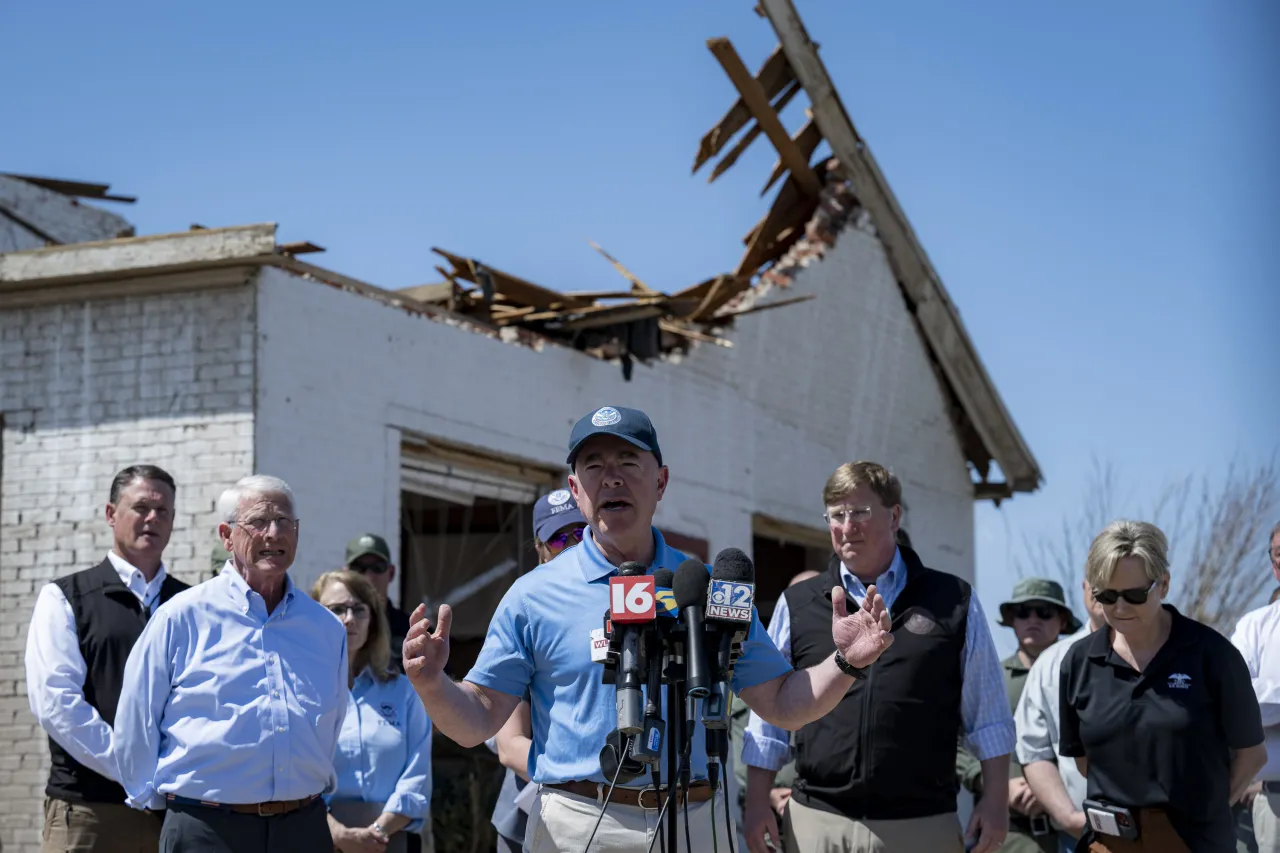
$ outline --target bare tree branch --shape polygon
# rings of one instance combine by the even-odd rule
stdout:
[[[1251,465],[1235,460],[1218,476],[1188,476],[1162,488],[1148,511],[1127,513],[1128,517],[1149,521],[1160,527],[1169,539],[1173,584],[1172,602],[1185,614],[1228,634],[1245,611],[1262,603],[1265,592],[1274,582],[1265,562],[1266,536],[1280,512],[1280,472],[1274,457],[1265,463]],[[1087,552],[1093,538],[1106,524],[1118,517],[1116,506],[1130,503],[1119,498],[1119,479],[1111,462],[1101,463],[1095,458],[1079,511],[1063,518],[1059,535],[1023,539],[1024,558],[1014,561],[1020,576],[1045,576],[1061,582],[1076,613],[1083,613],[1080,591]]]

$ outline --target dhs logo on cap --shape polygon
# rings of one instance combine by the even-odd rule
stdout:
[[[591,420],[592,424],[598,427],[612,426],[620,422],[621,416],[619,412],[613,407],[603,407],[594,413]]]
[[[570,500],[571,494],[569,490],[565,489],[559,489],[548,494],[547,499],[548,504],[553,507],[558,507],[563,505]]]

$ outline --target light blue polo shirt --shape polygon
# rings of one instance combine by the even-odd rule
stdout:
[[[601,771],[599,753],[607,737],[616,727],[615,686],[601,684],[603,664],[591,662],[590,631],[601,627],[609,604],[609,577],[617,573],[588,534],[581,543],[515,581],[502,600],[492,620],[482,650],[466,680],[516,697],[531,693],[533,739],[528,761],[530,779],[542,785],[581,780],[609,783]],[[769,681],[792,670],[753,612],[753,621],[731,684],[735,692]],[[675,572],[687,556],[668,546],[655,528],[655,557],[648,574],[662,567]],[[690,759],[693,779],[706,779],[705,733],[700,721],[696,727]],[[662,770],[664,781],[671,778],[664,745]],[[671,717],[665,708],[665,687],[663,717],[671,732]]]

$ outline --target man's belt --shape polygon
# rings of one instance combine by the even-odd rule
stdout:
[[[616,804],[640,807],[647,810],[656,810],[661,808],[663,796],[668,793],[669,787],[665,786],[661,793],[651,786],[641,789],[615,787],[610,802]],[[602,803],[608,792],[608,785],[599,783],[584,781],[571,781],[562,783],[546,784],[544,787],[596,800]],[[674,806],[679,807],[686,802],[695,803],[705,802],[713,798],[714,793],[707,780],[692,782],[688,789],[677,789]]]
[[[318,799],[321,795],[315,794],[302,799],[266,802],[254,804],[229,804],[190,798],[167,793],[164,798],[171,804],[208,808],[228,812],[266,817],[288,814],[303,808]]]

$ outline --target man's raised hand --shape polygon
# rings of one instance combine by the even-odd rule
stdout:
[[[451,608],[445,603],[439,607],[437,623],[434,632],[426,615],[426,604],[419,604],[410,617],[411,627],[402,645],[403,665],[406,675],[415,686],[429,684],[441,674],[449,658],[449,634],[452,618]]]
[[[832,589],[832,633],[836,648],[851,665],[858,667],[867,667],[892,645],[894,638],[890,632],[892,625],[891,618],[882,598],[873,584],[868,589],[862,604],[851,613],[847,610],[845,590],[840,585]]]

